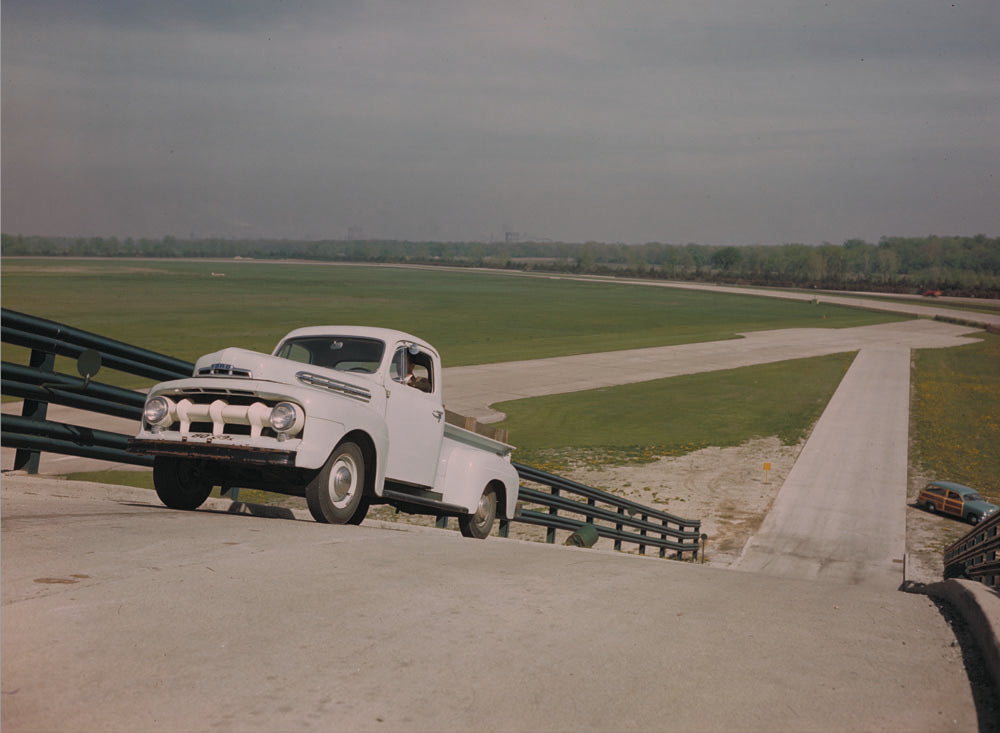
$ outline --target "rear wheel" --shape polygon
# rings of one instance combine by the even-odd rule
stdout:
[[[346,442],[336,448],[318,475],[307,485],[305,493],[309,510],[316,521],[335,524],[360,524],[367,512],[370,500],[365,495],[365,463],[362,451],[355,443]]]
[[[481,539],[488,537],[495,520],[497,508],[497,495],[493,486],[489,485],[484,489],[475,513],[470,515],[462,515],[458,517],[461,534],[466,537]]]
[[[929,501],[925,503],[925,507],[927,511],[931,513],[935,513],[936,510],[934,502]]]
[[[213,484],[202,461],[165,456],[157,456],[154,461],[153,478],[156,492],[161,501],[167,506],[174,509],[191,510],[198,508],[210,495]]]

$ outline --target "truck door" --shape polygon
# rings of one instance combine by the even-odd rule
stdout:
[[[444,431],[444,414],[434,356],[420,349],[403,345],[395,352],[386,386],[388,396],[386,418],[389,440],[389,445],[386,475],[387,479],[428,487],[433,487]]]

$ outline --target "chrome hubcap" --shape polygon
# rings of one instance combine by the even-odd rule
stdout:
[[[338,463],[332,472],[330,483],[331,498],[336,502],[342,501],[349,496],[353,488],[354,482],[354,473],[351,467],[345,463]]]
[[[484,524],[488,519],[491,512],[491,499],[484,493],[480,498],[474,518],[474,521],[479,525]]]

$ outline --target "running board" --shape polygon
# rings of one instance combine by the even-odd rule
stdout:
[[[381,498],[387,501],[396,501],[408,504],[423,506],[432,508],[438,510],[443,514],[456,514],[465,515],[469,514],[468,510],[462,506],[444,503],[434,498],[424,494],[436,494],[436,492],[410,493],[394,489],[384,488],[382,494]]]

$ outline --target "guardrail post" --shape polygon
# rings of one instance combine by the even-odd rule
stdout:
[[[622,545],[622,541],[619,539],[615,539],[614,544],[614,549],[617,551],[621,551]],[[625,513],[625,509],[624,506],[619,506],[617,511],[618,515],[623,517]],[[621,532],[623,528],[623,523],[616,523],[616,532]]]
[[[661,546],[659,550],[659,558],[665,558],[666,554],[666,547]],[[668,521],[666,519],[662,519],[661,522],[662,526],[666,529],[668,525]],[[666,532],[660,534],[661,540],[666,540],[667,535]],[[680,550],[675,554],[680,555]]]
[[[509,538],[510,524],[510,519],[501,519],[499,527],[498,536],[505,538]]]
[[[30,474],[37,474],[39,469],[40,451],[24,449],[17,449],[14,462],[14,470],[24,470]],[[34,349],[30,353],[30,367],[43,372],[54,373],[55,354]],[[46,419],[48,402],[29,399],[24,399],[21,416],[31,419],[41,421]]]
[[[645,555],[645,551],[646,545],[640,542],[639,547],[639,555]],[[645,527],[640,529],[640,537],[647,537],[647,531]],[[648,515],[644,513],[641,516],[642,522],[644,523],[648,522]]]
[[[556,528],[553,526],[548,526],[546,532],[546,542],[554,545],[556,537]],[[558,512],[557,508],[554,506],[550,506],[548,512],[549,516],[556,517]],[[559,497],[559,489],[554,486],[550,486],[552,497]]]

